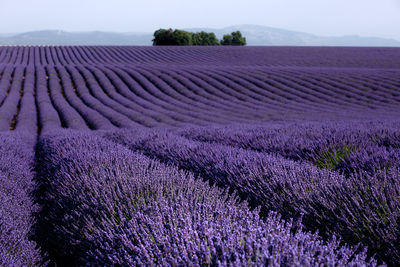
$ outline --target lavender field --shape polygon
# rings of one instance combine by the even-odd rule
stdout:
[[[400,48],[264,47],[165,47],[69,46],[14,47],[0,46],[0,266],[359,266],[400,266]]]

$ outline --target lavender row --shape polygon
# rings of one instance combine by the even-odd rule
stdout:
[[[24,76],[25,76],[23,84],[22,93],[22,97],[20,100],[19,112],[14,120],[16,124],[14,128],[18,131],[24,131],[36,134],[38,132],[37,113],[35,97],[35,69],[32,67],[26,67]]]
[[[19,93],[22,87],[23,82],[24,68],[22,67],[17,67],[14,71],[14,75],[9,91],[7,92],[7,96],[4,101],[0,107],[0,131],[5,131],[9,130],[13,120],[17,112],[18,104],[20,99],[20,95]]]
[[[177,100],[171,97],[164,93],[162,88],[161,88],[155,84],[151,77],[147,76],[138,70],[130,68],[124,68],[123,70],[132,78],[137,81],[140,85],[146,92],[146,94],[143,94],[148,100],[155,104],[160,106],[165,109],[176,113],[183,121],[188,122],[195,120],[200,121],[204,126],[206,121],[217,121],[212,117],[208,115],[197,111],[192,106]]]
[[[147,114],[153,119],[161,126],[170,125],[177,125],[178,120],[173,113],[163,109],[158,105],[156,105],[150,101],[146,97],[142,97],[142,92],[144,91],[139,90],[140,86],[137,82],[131,79],[125,72],[112,68],[108,68],[102,67],[101,70],[103,74],[110,80],[111,86],[107,86],[107,93],[117,101],[124,105],[128,106],[137,111],[143,114]]]
[[[298,106],[300,110],[309,109],[324,111],[329,110],[346,116],[346,113],[340,111],[353,112],[369,109],[397,110],[392,93],[395,92],[396,88],[389,89],[390,94],[382,95],[387,90],[370,83],[367,85],[373,89],[367,93],[365,88],[360,88],[358,80],[350,84],[337,82],[332,86],[332,74],[338,76],[341,81],[349,73],[357,74],[363,77],[367,77],[373,72],[361,69],[355,70],[339,70],[322,68],[314,69],[290,68],[271,68],[249,67],[244,68],[226,67],[219,67],[207,71],[208,75],[212,75],[217,79],[231,85],[234,88],[241,87],[249,89],[254,93],[259,94],[261,98],[267,97],[264,101],[268,102],[268,99],[276,99],[280,101],[286,101],[290,105],[294,107]],[[294,72],[298,73],[299,78],[292,74]],[[325,75],[329,75],[329,79],[324,79]]]
[[[230,114],[238,116],[239,115],[247,118],[248,114],[252,116],[259,114],[263,107],[258,107],[252,106],[245,102],[235,98],[229,95],[228,93],[213,87],[202,79],[200,79],[194,76],[189,74],[185,71],[177,69],[170,69],[168,70],[162,69],[156,71],[163,72],[162,76],[165,80],[169,80],[171,84],[176,84],[175,86],[180,93],[187,95],[191,95],[196,98],[206,103],[210,103],[218,107],[226,110],[226,112],[230,112]],[[246,114],[237,114],[238,109],[244,112]]]
[[[89,107],[94,110],[98,112],[106,118],[114,125],[118,127],[125,128],[132,128],[138,125],[129,119],[129,118],[122,114],[117,112],[116,111],[100,102],[97,98],[93,97],[90,92],[88,87],[92,87],[92,80],[85,80],[82,76],[77,68],[69,67],[67,65],[66,69],[70,74],[74,84],[76,87],[76,91],[84,103]]]
[[[80,72],[91,94],[97,100],[99,104],[103,105],[104,107],[119,113],[124,123],[117,126],[121,127],[130,128],[134,127],[138,127],[142,126],[136,119],[136,115],[134,111],[128,108],[122,106],[117,102],[111,99],[104,91],[103,86],[90,71],[83,67],[77,66],[76,70]],[[99,111],[104,112],[100,107]]]
[[[309,162],[319,167],[334,170],[348,175],[362,171],[371,174],[379,170],[400,167],[399,132],[400,125],[394,121],[389,120],[385,122],[359,122],[355,121],[349,122],[323,123],[306,123],[257,125],[217,126],[204,128],[194,127],[178,130],[177,133],[189,139],[211,143],[216,143],[260,152],[277,154],[289,159],[302,162]]]
[[[40,128],[40,131],[44,133],[51,130],[56,129],[62,128],[62,124],[59,115],[57,111],[54,107],[49,94],[48,87],[48,78],[45,69],[42,67],[36,67],[36,81],[35,85],[36,89],[36,103],[38,110],[38,120]]]
[[[9,92],[10,83],[11,85],[14,69],[14,67],[9,65],[6,66],[2,65],[2,74],[0,82],[0,103],[1,105],[6,97],[8,90]]]
[[[67,70],[63,67],[57,67],[56,70],[60,78],[64,96],[67,101],[82,117],[85,121],[88,126],[92,129],[109,129],[115,127],[112,123],[101,114],[97,111],[88,107],[78,95],[76,86],[71,79],[70,75]]]
[[[0,266],[37,266],[41,261],[40,251],[35,242],[31,240],[31,233],[34,223],[33,214],[38,211],[38,207],[34,202],[32,195],[34,190],[36,189],[33,170],[34,164],[34,149],[35,137],[24,131],[20,131],[17,133],[5,132],[0,134]]]
[[[113,85],[103,71],[96,68],[81,68],[84,75],[90,79],[95,79],[97,84],[103,90],[98,90],[92,89],[93,95],[105,104],[111,107],[117,111],[125,115],[134,121],[138,123],[138,126],[142,126],[153,127],[157,125],[157,122],[145,113],[141,112],[141,107],[137,111],[138,106],[136,105],[132,106],[133,103],[128,100],[117,93]]]
[[[221,187],[237,191],[242,199],[246,199],[252,206],[261,206],[263,213],[273,210],[277,211],[287,218],[294,217],[304,214],[304,223],[309,229],[319,230],[322,235],[328,237],[332,234],[340,236],[347,242],[355,244],[359,242],[369,246],[369,254],[377,253],[380,258],[388,261],[399,262],[400,258],[399,252],[400,245],[397,238],[399,226],[398,218],[400,211],[400,187],[398,181],[400,173],[398,167],[372,174],[352,175],[347,178],[335,172],[318,168],[307,163],[298,163],[284,159],[278,156],[215,144],[211,144],[192,141],[186,139],[165,131],[156,131],[150,132],[142,131],[120,131],[103,133],[105,137],[141,152],[148,156],[190,171],[207,179]]]
[[[57,128],[88,129],[101,129],[169,126],[221,124],[279,120],[306,120],[344,119],[355,118],[362,119],[371,116],[376,119],[383,118],[395,118],[400,111],[387,101],[392,101],[386,91],[371,93],[364,97],[353,93],[349,99],[334,100],[342,89],[334,90],[328,95],[324,86],[330,83],[323,80],[318,68],[311,78],[320,84],[304,83],[305,78],[297,79],[285,74],[292,71],[283,69],[269,70],[259,67],[215,67],[211,68],[197,67],[184,68],[180,67],[171,67],[168,71],[156,66],[100,66],[96,67],[88,66],[49,66],[45,68],[41,66],[13,67],[2,65],[3,70],[0,85],[0,93],[4,94],[4,100],[0,107],[3,111],[0,117],[0,128],[4,130],[19,128],[18,122],[33,131]],[[304,70],[305,77],[310,76],[311,70]],[[32,96],[36,96],[35,105],[32,104]],[[54,49],[49,50],[49,54],[54,54]],[[372,99],[371,104],[362,104]],[[79,50],[83,60],[83,51]],[[34,83],[31,76],[35,77]]]
[[[224,123],[231,120],[244,120],[244,119],[252,116],[256,119],[256,115],[244,114],[238,111],[243,109],[239,106],[236,106],[236,110],[234,114],[226,114],[223,106],[213,110],[213,106],[209,106],[208,111],[204,113],[204,109],[208,106],[204,105],[200,108],[196,107],[202,104],[190,100],[183,95],[187,92],[191,93],[189,89],[183,92],[184,89],[177,84],[162,83],[161,79],[154,77],[158,76],[143,76],[140,72],[126,71],[125,67],[120,70],[113,68],[114,74],[118,75],[122,81],[126,83],[133,92],[120,92],[131,100],[142,101],[138,104],[147,105],[145,106],[154,111],[159,111],[170,117],[178,123],[195,124],[208,124],[213,122]],[[117,81],[117,90],[120,90],[126,86]],[[182,99],[181,103],[173,99],[177,96],[177,99]],[[153,80],[157,84],[151,84]],[[257,110],[257,107],[253,107],[253,110]],[[167,94],[175,96],[172,98]],[[193,103],[192,107],[187,105]],[[144,99],[147,103],[143,103]],[[167,124],[171,124],[168,120]],[[151,80],[146,80],[146,77]],[[186,101],[188,104],[185,103],[182,101]]]
[[[285,222],[275,213],[270,213],[263,221],[258,217],[258,210],[251,211],[246,207],[246,203],[239,203],[237,198],[229,196],[222,191],[194,178],[189,174],[153,161],[141,155],[92,134],[69,131],[59,132],[41,136],[38,146],[38,160],[42,197],[40,201],[43,207],[39,224],[43,230],[42,243],[53,261],[59,265],[118,265],[122,266],[143,265],[255,265],[352,265],[377,265],[373,259],[366,261],[366,252],[356,253],[357,249],[339,245],[339,240],[335,238],[328,242],[324,242],[316,235],[301,231],[301,225],[297,225],[298,229],[294,235],[290,229],[294,226],[291,221]]]
[[[309,72],[308,75],[300,74],[293,71],[282,73],[284,79],[288,79],[292,78],[295,83],[301,84],[304,86],[314,88],[319,91],[321,86],[316,85],[323,85],[327,88],[326,93],[332,92],[336,96],[346,100],[347,102],[358,98],[364,103],[370,103],[377,100],[381,102],[381,104],[388,105],[388,97],[397,102],[400,100],[396,95],[392,95],[400,88],[392,87],[386,83],[386,88],[376,83],[369,79],[370,76],[373,72],[367,70],[363,71],[353,71],[336,73],[332,72],[329,74],[322,70],[318,71],[316,77],[312,77]],[[349,80],[349,75],[354,75],[358,78]]]
[[[46,67],[46,74],[48,78],[49,82],[49,88],[50,96],[55,108],[60,115],[63,126],[67,128],[84,130],[85,129],[89,129],[84,119],[70,104],[65,96],[65,91],[62,87],[61,82],[56,71],[54,67]]]
[[[159,98],[165,99],[167,102],[172,103],[176,105],[182,106],[183,110],[189,110],[193,111],[193,117],[198,117],[201,119],[215,123],[222,123],[232,118],[232,116],[236,116],[238,120],[242,119],[242,114],[237,114],[233,115],[225,112],[224,107],[220,105],[216,106],[209,102],[205,104],[200,101],[196,99],[195,100],[189,97],[185,93],[187,90],[174,81],[170,79],[165,80],[161,73],[153,69],[149,71],[140,69],[142,70],[137,71],[142,74],[157,87],[161,94]]]
[[[292,91],[300,92],[311,100],[310,104],[312,105],[312,102],[317,102],[325,101],[325,107],[327,102],[331,105],[333,104],[329,102],[335,102],[335,107],[336,109],[345,107],[349,110],[356,110],[364,107],[365,102],[362,98],[360,102],[360,95],[352,92],[353,88],[345,88],[329,87],[329,81],[317,83],[319,76],[317,70],[313,76],[315,84],[305,84],[302,79],[296,79],[289,75],[286,75],[283,73],[275,71],[270,71],[269,76],[268,83],[277,84],[286,88],[292,88]],[[336,101],[336,95],[340,100],[341,101]],[[258,74],[255,78],[259,78]],[[280,88],[279,85],[275,87]],[[323,103],[320,104],[324,107]],[[328,86],[328,90],[326,89]]]
[[[140,104],[147,108],[158,112],[167,116],[172,119],[165,118],[167,121],[171,120],[179,123],[180,124],[189,124],[195,122],[204,125],[204,122],[199,122],[195,120],[191,117],[185,114],[182,109],[178,109],[172,105],[155,96],[153,92],[157,90],[152,84],[141,76],[134,76],[131,74],[135,72],[133,72],[121,67],[112,67],[113,72],[129,87],[127,88],[117,88],[124,96],[133,101],[140,101]],[[127,91],[124,89],[128,89]]]
[[[214,87],[219,89],[223,92],[225,92],[233,96],[242,101],[250,102],[254,107],[265,107],[269,109],[273,108],[277,111],[282,111],[282,109],[285,109],[284,104],[280,100],[270,94],[268,98],[264,97],[260,97],[260,95],[256,94],[247,88],[239,85],[235,83],[228,79],[221,78],[211,72],[202,73],[202,70],[194,69],[193,70],[189,69],[188,72],[192,75],[196,76]],[[290,110],[293,107],[285,107]]]
[[[15,47],[1,46],[0,51],[0,63],[9,64],[38,65],[46,65],[89,64],[93,65],[106,64],[133,64],[206,65],[210,66],[219,65],[243,65],[284,67],[288,66],[311,67],[344,67],[349,68],[353,67],[374,68],[399,68],[398,48],[386,48],[304,47],[136,47],[128,46],[124,47],[102,46],[57,46],[25,47],[19,46]]]
[[[298,112],[304,110],[304,106],[308,106],[308,109],[312,110],[317,108],[318,102],[314,102],[311,106],[310,103],[312,102],[308,99],[308,96],[303,96],[301,99],[302,101],[291,103],[281,98],[271,94],[266,90],[247,81],[237,76],[239,75],[231,75],[227,74],[223,75],[221,74],[219,69],[210,70],[202,71],[203,73],[217,81],[229,87],[234,88],[241,91],[246,95],[250,96],[254,99],[263,103],[267,103],[271,101],[271,99],[275,101],[271,104],[276,108],[287,109],[289,105],[294,112]],[[279,91],[285,91],[291,89],[285,88]]]
[[[298,99],[304,99],[308,100],[307,107],[318,107],[319,110],[323,110],[328,108],[333,110],[337,110],[346,106],[346,110],[353,111],[359,109],[359,107],[353,103],[354,99],[350,100],[347,98],[341,99],[344,92],[339,92],[330,88],[330,90],[325,89],[326,85],[324,83],[314,84],[304,84],[304,80],[298,80],[295,82],[291,82],[293,76],[288,75],[283,78],[285,79],[280,79],[280,77],[284,71],[279,71],[269,70],[259,74],[263,70],[247,71],[240,71],[240,73],[236,70],[235,72],[231,72],[233,77],[238,76],[246,81],[257,85],[262,88],[266,88],[269,90],[275,90],[277,94],[285,94],[289,97],[298,101]],[[313,78],[316,79],[318,75],[314,74]],[[228,70],[222,70],[225,72]]]

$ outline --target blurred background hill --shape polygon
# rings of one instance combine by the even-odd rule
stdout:
[[[203,31],[210,32],[214,32],[218,38],[222,38],[223,35],[238,30],[246,37],[247,45],[254,46],[352,46],[371,46],[394,47],[400,47],[400,41],[393,39],[389,39],[374,37],[365,37],[356,35],[344,36],[320,36],[307,33],[257,25],[245,24],[218,29],[208,28],[192,28],[183,30],[194,32]],[[153,32],[139,32],[123,33],[98,31],[82,32],[70,32],[59,30],[45,30],[20,33],[14,33],[0,34],[0,45],[152,45]]]

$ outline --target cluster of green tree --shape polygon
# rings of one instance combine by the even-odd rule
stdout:
[[[222,40],[220,42],[221,45],[246,45],[246,38],[242,36],[241,32],[240,31],[236,31],[229,34],[224,35]]]
[[[181,45],[185,46],[190,45],[198,46],[219,45],[246,45],[246,38],[242,36],[240,31],[233,32],[229,34],[224,35],[222,40],[220,42],[214,33],[208,33],[203,31],[194,33],[176,29],[175,30],[169,29],[160,29],[154,32],[153,45]]]

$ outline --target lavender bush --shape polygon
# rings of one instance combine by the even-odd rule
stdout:
[[[277,213],[271,213],[262,221],[258,215],[258,210],[250,211],[245,202],[239,203],[237,199],[202,181],[194,179],[192,175],[161,164],[113,143],[90,134],[69,131],[42,136],[38,144],[42,197],[40,202],[44,207],[39,225],[46,234],[43,238],[43,247],[50,252],[51,259],[61,265],[149,265],[175,265],[179,264],[222,265],[232,264],[239,265],[255,264],[290,265],[342,264],[357,265],[376,265],[375,260],[367,261],[365,251],[356,255],[356,249],[340,245],[339,241],[335,239],[325,243],[315,234],[303,232],[300,224],[295,233],[291,233],[292,221],[282,221]]]
[[[35,266],[41,262],[40,252],[36,244],[31,238],[31,229],[34,223],[33,214],[38,210],[38,206],[34,204],[32,194],[35,189],[34,176],[32,171],[34,162],[34,147],[35,137],[25,132],[17,133],[1,133],[0,136],[0,266]]]
[[[199,128],[201,127],[194,127],[176,130],[178,134],[190,139],[210,143],[217,143],[240,148],[253,150],[259,152],[277,154],[292,160],[302,162],[309,162],[319,167],[337,171],[347,176],[362,171],[372,174],[378,171],[399,166],[400,151],[397,146],[396,132],[400,125],[395,121],[382,122],[356,122],[324,123],[320,122],[310,123],[275,124],[253,125],[242,125],[223,127],[219,126]]]
[[[387,175],[385,171],[370,175],[366,173],[355,174],[347,177],[331,171],[318,168],[310,164],[293,162],[282,157],[214,144],[210,144],[191,141],[164,131],[154,132],[138,130],[134,132],[122,131],[107,133],[102,135],[135,150],[167,163],[173,164],[202,176],[221,187],[238,191],[239,195],[253,206],[261,205],[262,210],[265,214],[270,210],[278,211],[287,218],[304,215],[304,223],[309,229],[319,230],[322,235],[327,237],[333,234],[342,236],[345,241],[354,244],[361,242],[369,247],[371,254],[378,253],[382,259],[398,261],[400,245],[397,238],[398,234],[400,205],[399,199],[400,193],[400,188],[398,183],[399,169],[394,167]]]
[[[137,47],[89,46],[0,46],[0,265],[15,266],[52,265],[317,265],[340,265],[360,266],[386,263],[390,266],[400,265],[399,223],[400,115],[400,54],[398,48],[272,47]]]

